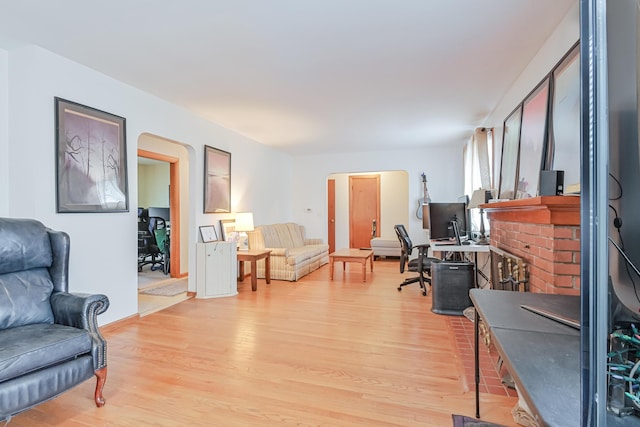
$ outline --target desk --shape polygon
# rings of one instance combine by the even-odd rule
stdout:
[[[251,263],[251,281],[252,291],[257,291],[257,261],[261,259],[265,259],[265,279],[267,284],[270,284],[270,256],[271,250],[246,250],[246,251],[237,251],[237,259],[239,262],[239,274],[238,281],[244,281],[244,262],[247,261]]]
[[[481,276],[490,284],[490,279],[481,271],[477,268],[477,253],[490,253],[490,245],[480,245],[476,244],[464,245],[460,245],[442,244],[442,242],[435,241],[431,241],[430,245],[435,257],[444,257],[443,254],[451,252],[460,252],[465,254],[473,253],[474,257],[473,259],[474,269],[475,287],[478,288],[478,274],[483,275]]]
[[[343,262],[343,271],[345,270],[347,262],[358,262],[362,264],[362,278],[364,283],[366,280],[366,264],[368,259],[370,263],[371,272],[373,272],[373,258],[374,250],[348,249],[341,249],[337,251],[329,254],[330,262],[330,279],[333,280],[334,270],[334,261]]]

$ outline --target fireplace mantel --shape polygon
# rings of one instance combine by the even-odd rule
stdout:
[[[524,223],[539,224],[564,225],[580,225],[580,196],[542,196],[538,197],[489,203],[481,205],[490,220]]]
[[[576,295],[580,294],[580,196],[542,196],[533,198],[514,200],[484,204],[480,206],[487,212],[490,223],[490,241],[493,246],[523,259],[527,265],[529,273],[529,289],[533,292]]]

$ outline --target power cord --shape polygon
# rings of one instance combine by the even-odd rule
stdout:
[[[608,237],[609,241],[613,244],[625,260],[625,269],[633,287],[634,293],[639,304],[640,302],[640,298],[634,278],[629,268],[630,265],[638,276],[640,276],[640,272],[631,261],[626,254],[624,242],[621,232],[622,224],[623,226],[622,220],[614,206],[609,203],[609,207],[613,210],[615,216],[613,222],[613,226],[617,229],[620,246],[609,236]],[[608,199],[612,201],[621,199],[623,194],[623,188],[619,180],[610,172],[609,175],[617,184],[620,191],[619,192],[618,196]]]
[[[626,261],[625,265],[627,273],[632,283],[635,295],[638,302],[640,303],[640,298],[638,294],[637,288],[630,271],[629,270],[629,265],[633,269],[636,274],[640,277],[640,272],[638,269],[628,257],[622,248],[608,235],[608,239],[614,246],[623,257]]]
[[[620,189],[619,195],[614,198],[610,198],[609,200],[613,201],[621,199],[623,194],[622,186],[620,182],[613,174],[609,172],[609,176],[618,184],[619,191]]]

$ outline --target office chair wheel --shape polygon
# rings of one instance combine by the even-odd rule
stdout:
[[[403,290],[402,289],[402,287],[400,286],[396,289],[399,291]]]
[[[426,296],[427,294],[426,290],[425,292],[424,290],[422,293],[423,296]]]

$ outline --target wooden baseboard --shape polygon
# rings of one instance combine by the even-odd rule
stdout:
[[[140,317],[138,313],[129,316],[115,321],[106,325],[100,327],[100,331],[103,333],[108,333],[116,330],[123,327],[130,325],[139,321]]]

